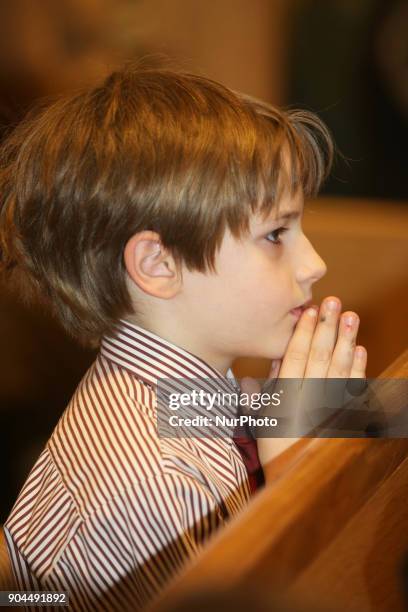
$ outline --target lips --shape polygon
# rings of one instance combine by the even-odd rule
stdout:
[[[312,304],[312,298],[310,298],[310,299],[299,305],[293,309],[292,309],[291,313],[293,311],[299,310],[299,309],[303,311],[304,310],[309,306]]]
[[[305,302],[299,306],[296,307],[290,311],[290,314],[294,315],[296,319],[300,318],[303,312],[308,306],[312,304],[312,299],[310,299]]]
[[[294,315],[296,318],[300,318],[301,314],[302,316],[303,309],[301,308],[295,308],[290,311],[290,314]]]

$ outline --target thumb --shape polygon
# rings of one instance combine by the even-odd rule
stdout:
[[[280,368],[282,361],[282,359],[274,359],[276,360],[272,360],[270,369],[267,380],[271,380],[277,378]]]
[[[248,416],[251,412],[252,398],[255,393],[260,393],[261,387],[257,380],[250,377],[245,377],[241,379],[241,394],[243,393],[247,395],[249,401],[245,403],[244,398],[241,397],[241,401],[240,404],[242,413]]]
[[[246,393],[250,396],[255,393],[259,393],[261,389],[261,387],[257,380],[250,377],[245,377],[241,379],[241,392]]]

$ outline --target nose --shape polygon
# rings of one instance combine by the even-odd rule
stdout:
[[[304,244],[302,249],[300,249],[298,262],[296,268],[296,279],[298,283],[302,283],[306,282],[313,284],[322,278],[327,272],[327,266],[323,259],[319,255],[307,237],[303,235],[304,239]]]

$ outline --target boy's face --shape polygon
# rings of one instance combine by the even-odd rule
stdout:
[[[227,230],[216,260],[217,274],[183,273],[183,291],[186,322],[192,325],[203,350],[202,356],[221,370],[224,364],[240,356],[272,358],[281,358],[284,354],[298,319],[289,311],[312,298],[312,286],[327,272],[327,267],[302,231],[303,196],[299,191],[296,197],[284,196],[279,204],[279,217],[275,219],[275,211],[264,223],[259,215],[251,219],[249,234],[238,241]],[[288,211],[296,213],[298,218],[283,219],[282,215]]]

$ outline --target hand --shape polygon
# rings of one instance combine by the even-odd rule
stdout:
[[[285,378],[364,378],[367,364],[367,353],[364,347],[356,345],[356,338],[359,325],[359,317],[355,312],[347,311],[340,316],[341,308],[341,303],[339,299],[334,297],[324,299],[320,309],[316,306],[305,310],[298,322],[283,359],[279,360],[270,376],[278,376]],[[317,316],[311,317],[308,310],[314,310]],[[332,302],[335,308],[329,307]]]
[[[305,310],[298,322],[283,359],[273,361],[267,380],[285,378],[366,378],[367,352],[363,346],[356,346],[356,338],[359,325],[359,316],[354,312],[348,311],[340,315],[341,311],[341,303],[338,297],[329,297],[324,300],[320,308],[316,306]],[[283,450],[295,442],[299,438],[258,438],[258,454],[263,465]],[[241,386],[242,391],[249,394],[260,391],[260,384],[253,379],[247,377],[242,379]],[[309,310],[315,310],[315,315],[310,317]],[[333,302],[334,308],[330,307]]]

